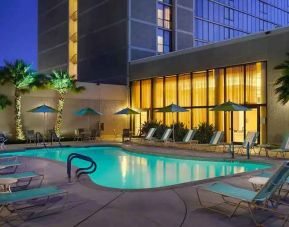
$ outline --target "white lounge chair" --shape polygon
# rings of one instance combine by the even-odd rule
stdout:
[[[154,138],[154,141],[159,142],[167,142],[168,141],[170,136],[171,136],[172,132],[172,129],[171,128],[167,128],[164,132],[161,138],[162,139],[158,139]]]
[[[192,143],[194,137],[196,133],[196,130],[193,130],[192,129],[188,130],[188,131],[184,137],[182,141],[178,142],[175,143],[182,144],[188,144]],[[197,142],[196,139],[195,141]]]
[[[150,128],[148,132],[144,138],[144,140],[151,141],[153,141],[153,137],[156,131],[156,128]]]
[[[238,153],[242,154],[245,150],[246,151],[248,145],[249,143],[249,149],[253,149],[255,154],[256,152],[254,148],[258,138],[258,132],[248,132],[245,139],[243,143],[239,148],[237,152]]]

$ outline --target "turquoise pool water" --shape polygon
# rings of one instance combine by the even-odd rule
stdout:
[[[66,148],[58,148],[42,149],[28,150],[21,152],[16,152],[12,155],[22,156],[39,157],[65,162],[69,154],[75,152],[89,156],[94,159],[98,166],[97,171],[90,175],[92,181],[99,185],[112,188],[129,189],[136,189],[153,188],[174,185],[182,183],[223,176],[246,172],[263,169],[272,167],[270,165],[257,163],[235,162],[220,161],[189,159],[181,159],[145,154],[134,153],[126,151],[118,147],[91,147],[81,148],[70,147]],[[78,167],[83,167],[89,165],[84,161],[74,160],[72,164]]]

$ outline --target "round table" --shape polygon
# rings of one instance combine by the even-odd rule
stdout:
[[[255,191],[261,190],[260,189],[261,187],[266,184],[269,178],[267,177],[262,177],[257,176],[249,178],[249,180],[248,180],[252,185]]]
[[[0,190],[1,188],[0,192],[3,193],[11,192],[11,185],[17,183],[18,180],[15,178],[0,178]]]

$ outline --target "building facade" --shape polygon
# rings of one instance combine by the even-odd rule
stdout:
[[[180,50],[194,46],[200,46],[257,32],[269,30],[289,24],[289,3],[285,0],[272,0],[268,1],[256,0],[132,0],[38,0],[39,10],[39,48],[38,52],[39,70],[46,73],[54,69],[64,69],[81,82],[119,84],[128,84],[128,62],[135,60]]]
[[[140,124],[149,120],[159,120],[170,126],[173,120],[171,114],[157,113],[158,109],[172,103],[177,104],[189,110],[188,112],[175,114],[174,121],[182,122],[189,128],[195,128],[201,123],[206,122],[225,132],[225,138],[228,143],[233,139],[237,142],[242,142],[247,132],[252,131],[259,132],[259,143],[273,143],[280,142],[284,134],[289,131],[289,119],[284,117],[289,108],[278,103],[274,90],[274,83],[280,75],[279,71],[273,68],[286,59],[286,54],[289,50],[289,28],[281,28],[273,31],[200,47],[188,49],[164,55],[142,59],[131,62],[130,68],[131,90],[131,107],[141,110],[141,115],[134,117],[132,124],[136,132]],[[209,111],[212,107],[227,101],[232,101],[250,107],[252,111],[242,112],[235,112],[233,116],[233,125],[231,125],[230,116],[226,113]]]

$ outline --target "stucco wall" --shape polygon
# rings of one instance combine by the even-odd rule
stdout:
[[[63,117],[64,115],[62,131],[64,135],[68,135],[73,134],[75,128],[88,128],[88,122],[87,117],[78,117],[74,115],[74,112],[84,107],[90,107],[104,114],[100,117],[90,117],[91,128],[95,125],[98,120],[104,123],[104,128],[103,135],[113,135],[113,130],[116,129],[119,133],[128,124],[126,116],[117,116],[113,114],[117,111],[127,106],[127,89],[125,86],[115,85],[100,85],[85,83],[78,83],[81,85],[85,86],[86,90],[79,94],[68,94],[65,98],[65,103]],[[22,108],[24,128],[43,132],[43,114],[26,112],[29,110],[40,105],[45,104],[55,108],[57,108],[57,95],[54,91],[48,90],[42,90],[23,95],[22,102]],[[0,131],[3,131],[9,134],[14,134],[15,125],[14,116],[14,110],[13,105],[0,113]],[[13,98],[14,89],[8,86],[2,86],[0,89],[0,93],[8,96],[12,102],[14,97]],[[56,115],[54,114],[48,114],[46,122],[46,129],[52,129],[55,123]]]
[[[267,134],[269,143],[278,143],[282,140],[282,136],[289,131],[289,104],[284,106],[278,103],[276,95],[274,93],[274,83],[281,73],[273,68],[282,62],[286,59],[286,52],[289,52],[289,28],[283,28],[273,31],[269,34],[262,33],[234,40],[214,44],[198,48],[192,48],[164,55],[135,61],[130,63],[130,80],[136,80],[146,78],[150,78],[158,76],[172,75],[181,73],[197,71],[221,67],[236,65],[253,62],[262,61],[267,61]]]

